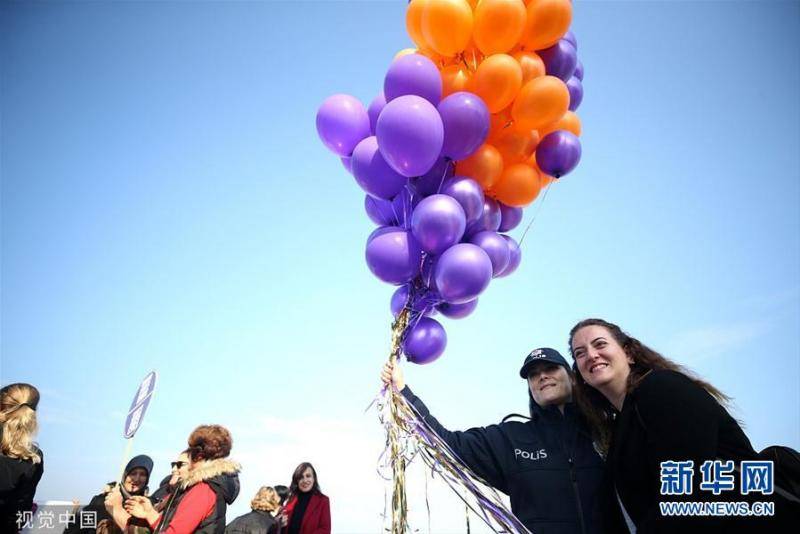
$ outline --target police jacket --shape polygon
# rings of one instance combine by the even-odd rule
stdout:
[[[512,511],[528,529],[537,534],[594,534],[602,532],[622,532],[625,527],[618,508],[611,505],[608,510],[601,510],[600,494],[607,490],[604,480],[604,463],[594,448],[588,428],[572,403],[566,404],[563,415],[557,407],[537,410],[529,422],[513,421],[461,431],[449,431],[435,419],[425,404],[406,386],[401,393],[435,433],[441,437],[467,466],[492,486],[510,496]],[[602,524],[610,525],[609,530],[602,530]],[[601,521],[601,514],[609,516]]]

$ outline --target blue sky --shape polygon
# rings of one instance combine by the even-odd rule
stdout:
[[[29,381],[42,389],[39,438],[47,464],[37,499],[87,499],[116,474],[124,448],[123,418],[140,379],[153,368],[161,375],[158,390],[132,448],[155,456],[159,479],[196,424],[218,422],[233,429],[235,457],[244,463],[243,493],[230,514],[243,513],[258,485],[287,483],[293,467],[306,458],[317,464],[323,490],[331,496],[335,532],[373,532],[380,526],[384,487],[374,471],[383,442],[375,413],[363,411],[378,391],[377,377],[388,350],[391,288],[372,277],[363,261],[364,240],[373,227],[363,212],[363,195],[351,177],[317,139],[313,116],[327,95],[345,91],[367,103],[377,94],[394,52],[411,45],[404,28],[404,1],[383,2],[246,2],[4,3],[0,6],[2,227],[1,382]],[[586,316],[603,316],[710,381],[735,399],[735,411],[756,448],[778,443],[800,448],[800,110],[797,93],[800,70],[800,3],[791,2],[577,2],[573,27],[585,68],[581,165],[525,213],[525,223],[538,211],[518,272],[491,284],[472,317],[445,322],[450,342],[442,359],[407,371],[408,381],[445,424],[455,429],[495,422],[509,412],[524,412],[527,396],[516,371],[529,349],[548,345],[564,351],[569,327]],[[431,482],[434,532],[463,531],[463,508]],[[410,490],[415,514],[425,485],[420,478]]]

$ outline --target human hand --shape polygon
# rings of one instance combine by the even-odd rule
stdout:
[[[106,494],[106,496],[104,500],[104,504],[107,511],[111,513],[114,508],[121,507],[123,503],[122,494],[116,487]]]
[[[126,500],[124,504],[125,510],[131,515],[138,518],[148,519],[149,516],[157,514],[151,502],[147,497],[141,496],[133,496]]]
[[[402,368],[399,362],[395,361],[394,363],[388,362],[385,364],[381,373],[381,379],[385,387],[388,387],[391,382],[398,391],[403,389],[405,386],[404,376]]]

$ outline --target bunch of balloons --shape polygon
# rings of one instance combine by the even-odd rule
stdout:
[[[583,70],[577,58],[577,42],[569,27],[572,15],[571,0],[411,0],[407,7],[406,29],[418,48],[399,51],[385,76],[383,90],[366,109],[355,97],[338,93],[326,99],[317,113],[316,126],[323,143],[339,157],[366,194],[365,211],[378,227],[367,239],[366,262],[371,271],[382,281],[399,286],[390,300],[392,312],[397,315],[405,308],[413,315],[402,347],[410,362],[431,363],[445,351],[446,331],[432,316],[438,313],[450,318],[464,318],[476,308],[478,298],[493,278],[514,273],[521,260],[519,245],[505,233],[521,223],[523,208],[533,202],[542,188],[574,169],[580,160],[580,122],[575,112],[581,101]]]

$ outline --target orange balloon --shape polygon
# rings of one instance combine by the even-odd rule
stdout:
[[[489,144],[484,144],[475,151],[472,155],[456,163],[456,174],[473,178],[481,185],[484,190],[490,189],[500,176],[503,170],[503,160],[501,154],[496,148]]]
[[[453,56],[465,49],[470,41],[473,25],[473,12],[467,0],[427,0],[425,8],[422,14],[422,32],[425,39],[433,50],[444,56]]]
[[[504,159],[504,164],[518,163],[523,162],[529,158],[533,153],[538,143],[539,136],[537,132],[528,128],[522,128],[512,123],[511,125],[503,127],[496,132],[490,132],[489,140],[498,150],[502,155]]]
[[[581,136],[581,122],[577,114],[571,111],[567,111],[562,117],[555,122],[545,126],[539,129],[539,135],[542,137],[557,130],[565,130],[569,131],[577,136]]]
[[[470,73],[462,64],[454,64],[444,67],[441,71],[442,85],[443,89],[442,94],[442,98],[446,97],[455,92],[465,91],[470,78]]]
[[[527,5],[527,14],[525,27],[521,39],[522,44],[529,50],[540,50],[552,46],[568,31],[572,18],[572,5],[571,0],[530,0]]]
[[[546,72],[544,63],[540,56],[534,52],[522,51],[516,51],[513,55],[520,65],[523,73],[523,83],[525,83],[536,77],[544,76]]]
[[[429,46],[425,39],[422,29],[422,18],[424,10],[429,0],[411,0],[407,7],[406,16],[406,29],[413,42],[420,48],[427,48]]]
[[[478,67],[470,83],[470,91],[480,96],[492,114],[500,111],[513,102],[522,84],[522,72],[521,68],[514,58],[505,54],[496,54],[486,58]]]
[[[569,103],[569,92],[563,81],[553,76],[542,76],[531,80],[522,86],[513,104],[512,113],[514,120],[522,126],[538,129],[561,118],[568,111]]]
[[[476,45],[486,55],[508,52],[514,47],[521,36],[525,25],[526,15],[526,9],[522,0],[482,0],[474,10],[474,25],[473,34]]]
[[[538,173],[531,166],[521,163],[517,163],[506,168],[502,174],[501,178],[492,188],[495,197],[500,201],[507,205],[517,207],[524,207],[531,203],[538,195],[541,188],[541,180]]]

